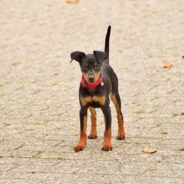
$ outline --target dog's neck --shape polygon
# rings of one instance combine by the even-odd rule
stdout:
[[[81,80],[81,84],[83,88],[89,88],[87,89],[91,88],[95,88],[100,85],[103,85],[103,78],[101,74],[99,78],[96,82],[92,83],[87,83],[87,81],[85,80],[83,75],[82,74]]]
[[[93,96],[94,95],[96,91],[98,86],[103,86],[104,85],[103,80],[103,78],[101,74],[99,78],[96,82],[92,83],[87,83],[87,82],[84,78],[84,76],[81,77],[81,84],[83,88],[87,89],[90,95]]]

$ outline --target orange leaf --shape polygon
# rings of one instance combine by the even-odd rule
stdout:
[[[180,112],[182,113],[175,113],[172,115],[177,116],[183,116],[184,114],[184,112]]]
[[[144,153],[153,154],[151,153],[156,153],[158,151],[156,149],[148,147],[145,147],[143,150]]]
[[[73,3],[79,3],[80,0],[66,0],[67,3],[75,4]]]
[[[163,65],[164,68],[170,68],[174,65],[171,63],[165,62]]]

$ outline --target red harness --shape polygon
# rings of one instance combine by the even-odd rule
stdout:
[[[81,78],[81,83],[83,88],[94,88],[98,86],[103,84],[103,78],[101,74],[99,78],[96,82],[92,83],[87,83],[86,80],[85,81],[83,74]]]

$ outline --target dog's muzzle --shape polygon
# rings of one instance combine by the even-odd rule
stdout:
[[[89,82],[94,82],[94,72],[93,71],[89,71],[88,76]]]

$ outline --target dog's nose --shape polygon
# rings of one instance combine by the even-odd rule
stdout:
[[[94,76],[93,72],[89,72],[88,77],[90,82],[93,82],[94,80]]]
[[[89,79],[92,78],[94,78],[94,71],[92,70],[90,70],[88,74]]]
[[[94,76],[91,72],[88,77],[89,77],[89,81],[92,82],[94,81]]]

